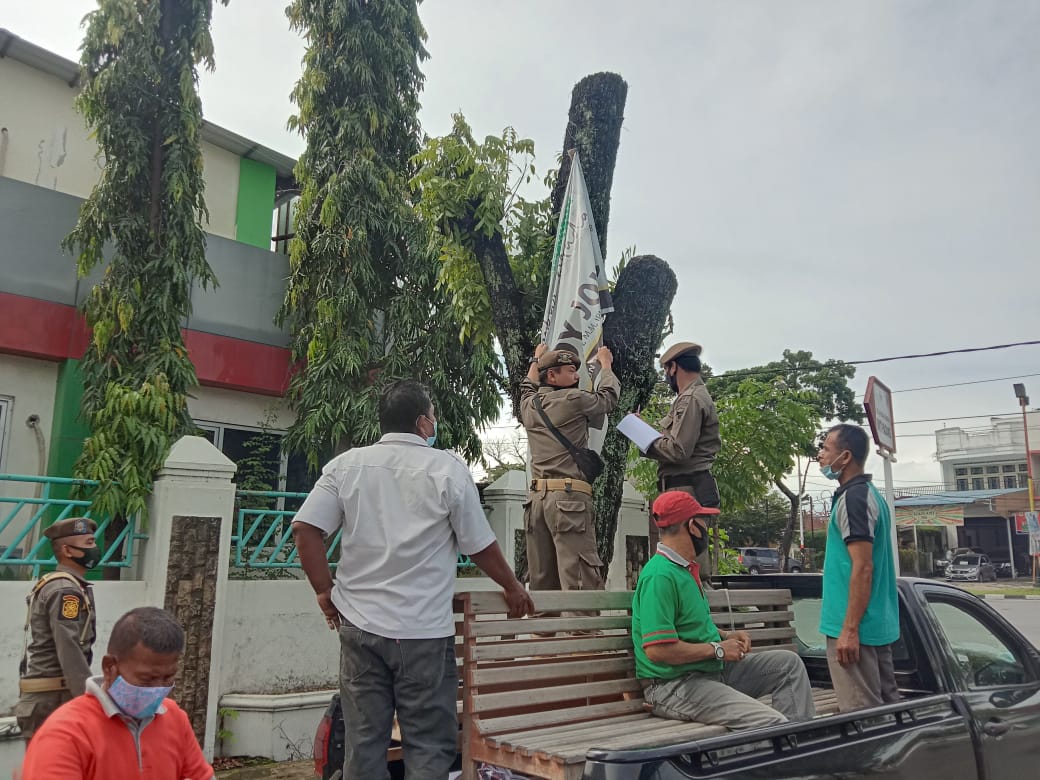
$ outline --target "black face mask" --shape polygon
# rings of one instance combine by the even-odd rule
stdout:
[[[102,550],[98,547],[73,547],[69,546],[73,549],[78,550],[84,554],[78,558],[73,558],[76,562],[88,569],[92,569],[100,562],[102,555]]]
[[[703,526],[700,526],[701,536],[697,536],[695,535],[687,529],[690,534],[696,555],[699,556],[703,554],[708,548],[707,528]]]
[[[678,394],[679,392],[677,374],[666,375],[666,380],[673,393]]]

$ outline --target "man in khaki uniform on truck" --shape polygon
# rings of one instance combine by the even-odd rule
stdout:
[[[702,506],[712,508],[720,507],[718,488],[710,469],[721,447],[718,417],[714,403],[701,376],[701,345],[691,342],[679,342],[668,349],[660,358],[666,380],[676,396],[668,413],[658,424],[662,434],[648,449],[645,456],[658,462],[659,489],[662,493],[671,490],[679,490],[694,496]],[[705,551],[696,559],[706,580],[711,573],[709,551]]]
[[[97,526],[92,519],[79,517],[56,522],[43,532],[49,539],[58,564],[55,571],[43,575],[34,586],[27,599],[26,647],[20,665],[19,700],[14,711],[23,737],[27,743],[45,719],[62,704],[84,693],[87,679],[91,676],[92,648],[96,638],[96,619],[93,592],[84,575],[100,561],[101,553],[93,537]]]
[[[612,371],[612,353],[605,347],[600,348],[594,358],[600,366],[598,386],[591,392],[578,389],[580,357],[567,349],[548,350],[546,344],[539,344],[528,374],[521,384],[521,421],[526,429],[531,456],[532,481],[525,506],[525,521],[531,590],[601,590],[604,584],[596,542],[591,485],[568,450],[551,431],[538,411],[536,401],[559,432],[578,448],[587,448],[589,427],[601,427],[606,414],[616,408],[621,386]]]

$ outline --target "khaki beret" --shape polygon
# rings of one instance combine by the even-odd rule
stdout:
[[[75,535],[93,534],[97,528],[97,524],[92,519],[83,517],[74,517],[65,519],[54,523],[44,531],[44,536],[52,540]]]
[[[679,342],[670,347],[661,357],[660,362],[662,366],[684,355],[691,353],[698,356],[701,354],[702,349],[701,345],[691,342]]]
[[[578,355],[569,350],[564,349],[548,350],[538,359],[537,364],[538,370],[542,371],[567,365],[578,367],[582,364]]]

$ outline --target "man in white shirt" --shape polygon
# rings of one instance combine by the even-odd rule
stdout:
[[[535,610],[529,595],[512,572],[485,517],[474,482],[464,461],[451,452],[433,449],[437,425],[433,404],[426,389],[414,381],[401,381],[388,388],[381,397],[379,413],[382,438],[375,445],[349,450],[330,461],[294,519],[293,532],[300,559],[330,628],[338,628],[341,642],[340,685],[346,735],[343,780],[376,780],[389,777],[385,756],[396,710],[409,780],[444,780],[456,755],[458,678],[454,650],[454,623],[452,607],[458,552],[464,553],[503,588],[510,617],[519,617]],[[334,583],[326,556],[325,538],[342,528],[341,552]]]

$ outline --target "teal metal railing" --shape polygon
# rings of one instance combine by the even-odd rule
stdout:
[[[237,490],[236,495],[236,519],[232,540],[232,565],[236,567],[275,570],[297,569],[301,568],[291,529],[292,519],[298,510],[285,508],[286,504],[300,504],[307,497],[306,493],[273,491]],[[326,556],[332,568],[337,566],[340,547],[341,531],[337,531],[326,542]],[[467,556],[459,555],[457,566],[460,570],[469,568],[474,565]]]
[[[69,517],[81,516],[92,517],[90,500],[58,497],[51,494],[53,488],[96,488],[99,482],[66,478],[8,474],[0,474],[0,485],[5,493],[35,493],[39,485],[39,496],[0,495],[0,539],[7,539],[10,531],[17,532],[0,550],[0,566],[30,566],[32,579],[38,577],[43,567],[55,566],[56,561],[43,534],[44,526]],[[130,518],[113,541],[108,543],[98,567],[128,568],[133,564],[135,541],[147,539],[147,534],[137,532],[137,518]],[[93,517],[98,526],[94,538],[103,546],[105,533],[112,521],[108,516],[101,518]]]

